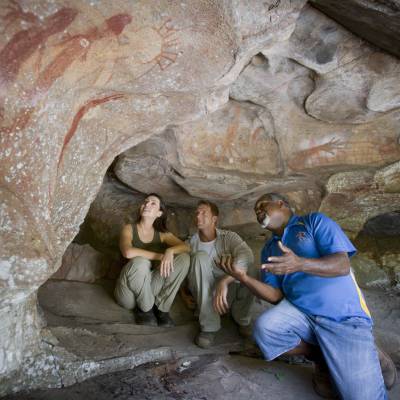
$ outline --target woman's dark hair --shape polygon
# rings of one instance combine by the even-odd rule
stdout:
[[[160,210],[162,213],[161,217],[156,218],[153,224],[153,226],[156,231],[163,232],[163,233],[168,231],[167,224],[167,209],[165,204],[161,196],[155,193],[151,193],[147,195],[145,199],[146,199],[151,196],[153,196],[159,199],[160,206]],[[139,223],[141,221],[140,208],[139,208],[136,219],[135,224]]]

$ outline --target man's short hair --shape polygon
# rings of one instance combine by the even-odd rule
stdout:
[[[218,217],[219,215],[219,210],[216,204],[210,201],[206,200],[201,200],[197,203],[197,207],[202,206],[200,205],[205,205],[209,207],[211,211],[212,215]]]
[[[264,194],[258,198],[255,204],[257,204],[261,201],[282,201],[286,207],[290,209],[292,208],[289,201],[287,197],[278,193],[267,193],[265,194]]]

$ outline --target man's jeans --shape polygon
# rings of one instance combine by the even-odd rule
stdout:
[[[265,312],[256,320],[253,335],[266,360],[271,360],[299,345],[301,340],[310,344],[319,346],[328,365],[332,379],[343,400],[383,400],[388,399],[372,332],[372,325],[369,320],[358,317],[352,317],[340,322],[323,317],[305,315],[288,301],[284,299],[276,306]]]

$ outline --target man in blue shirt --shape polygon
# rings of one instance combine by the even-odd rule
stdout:
[[[286,198],[276,193],[269,193],[260,197],[255,204],[255,212],[259,223],[274,234],[262,250],[261,281],[250,277],[227,259],[220,267],[247,286],[255,295],[277,306],[264,312],[255,323],[253,335],[266,360],[272,360],[281,355],[303,355],[315,363],[316,368],[313,378],[314,388],[319,395],[328,396],[332,394],[331,380],[340,397],[346,400],[370,400],[387,399],[385,384],[389,388],[396,382],[396,369],[390,357],[376,347],[372,333],[372,319],[364,298],[351,271],[349,257],[355,254],[356,250],[341,228],[332,220],[320,212],[302,216],[294,215]]]

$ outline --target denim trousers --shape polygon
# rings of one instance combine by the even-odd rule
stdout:
[[[309,344],[319,346],[323,354],[329,369],[333,383],[343,400],[384,400],[388,399],[384,383],[378,356],[372,332],[372,322],[366,318],[358,317],[351,317],[341,321],[336,321],[325,317],[308,315],[302,312],[288,301],[284,299],[276,306],[260,315],[255,323],[253,335],[266,360],[270,361],[299,345],[302,340]]]

